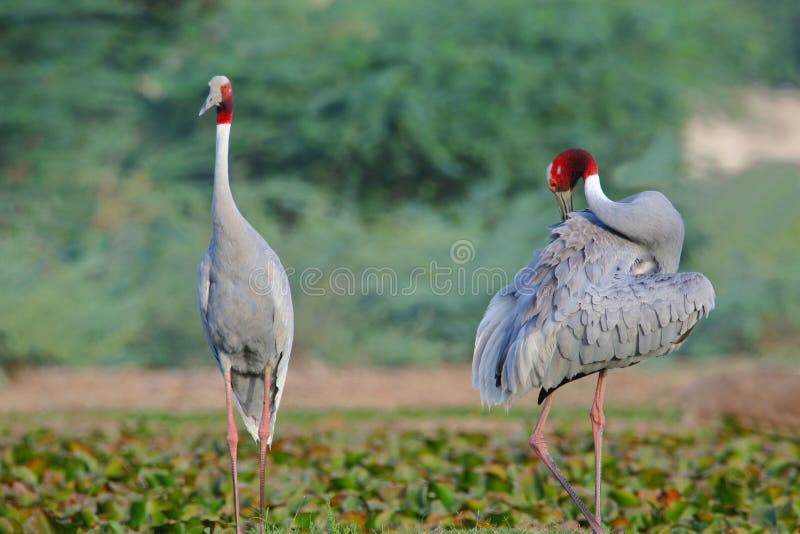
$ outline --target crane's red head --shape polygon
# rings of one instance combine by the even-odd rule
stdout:
[[[568,214],[572,209],[572,192],[579,179],[585,179],[590,176],[598,173],[597,165],[590,153],[585,150],[577,148],[570,148],[558,154],[547,167],[546,176],[549,189],[554,193],[559,204],[562,220],[566,220]]]
[[[218,75],[213,77],[208,83],[210,90],[208,97],[200,110],[199,115],[201,115],[206,111],[212,107],[216,107],[217,113],[217,124],[230,124],[232,120],[233,106],[232,86],[230,81],[227,77]]]

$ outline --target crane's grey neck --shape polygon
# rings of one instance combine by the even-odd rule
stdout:
[[[603,192],[598,174],[594,174],[585,179],[585,195],[589,209],[606,225],[631,240],[649,249],[658,263],[660,272],[676,272],[679,264],[684,235],[683,222],[679,214],[665,196],[655,191],[646,191],[617,202],[611,200]]]
[[[233,198],[229,182],[228,163],[229,141],[231,124],[227,123],[217,124],[216,139],[216,154],[214,180],[214,187],[212,203],[212,219],[215,233],[220,226],[231,225],[238,221],[240,215]]]

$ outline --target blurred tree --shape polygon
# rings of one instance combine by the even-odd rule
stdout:
[[[236,107],[250,119],[238,127],[238,160],[250,177],[277,172],[295,175],[358,199],[391,200],[410,198],[440,201],[461,197],[473,185],[490,179],[507,192],[537,180],[544,162],[567,145],[589,146],[602,162],[625,162],[640,155],[663,130],[674,130],[684,117],[686,94],[708,90],[720,81],[764,70],[770,58],[762,19],[750,4],[722,2],[689,3],[595,2],[535,2],[507,0],[499,2],[303,2],[271,4],[236,3],[206,14],[195,24],[186,24],[164,64],[153,77],[165,85],[149,130],[162,130],[165,120],[182,135],[193,128],[191,116],[183,111],[197,100],[197,90],[175,90],[189,79],[203,79],[209,69],[227,72],[242,89]],[[201,157],[159,158],[153,172],[173,176],[208,176]],[[186,136],[170,136],[168,140],[186,148]],[[207,135],[190,145],[208,146]],[[198,42],[206,43],[204,54],[195,52]]]
[[[406,279],[418,266],[447,262],[450,243],[467,238],[478,248],[471,268],[500,267],[508,272],[525,262],[556,214],[541,177],[551,155],[569,145],[584,145],[596,155],[609,182],[620,194],[657,185],[688,207],[690,202],[679,194],[679,129],[693,99],[712,100],[726,83],[795,83],[798,79],[798,43],[792,22],[800,18],[800,4],[786,0],[712,0],[699,2],[468,0],[280,1],[35,1],[0,5],[0,84],[7,90],[0,127],[0,273],[4,289],[0,318],[4,360],[31,354],[75,362],[130,361],[170,364],[205,350],[194,311],[193,278],[196,261],[207,240],[214,137],[207,122],[195,118],[210,75],[224,73],[235,81],[237,118],[232,141],[232,171],[237,201],[291,267],[323,269],[390,266]],[[465,358],[488,295],[438,294],[427,280],[413,295],[401,298],[369,291],[357,297],[297,295],[298,350],[328,358],[394,362]],[[765,308],[753,305],[758,293],[740,293],[742,313],[749,325],[737,346],[755,347],[761,336]],[[707,261],[727,262],[693,252],[702,239],[694,237],[686,243],[691,265],[705,269]],[[722,348],[731,333],[723,328],[708,339]],[[786,304],[789,324],[800,324],[800,312]],[[719,279],[736,280],[733,266],[718,273]],[[768,290],[782,295],[784,278]],[[718,239],[712,227],[704,240]]]

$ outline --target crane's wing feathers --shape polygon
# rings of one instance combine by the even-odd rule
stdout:
[[[282,311],[273,315],[273,331],[275,342],[276,360],[272,367],[270,392],[272,411],[270,415],[270,435],[267,443],[271,446],[273,437],[273,430],[284,389],[293,342],[294,326],[294,319],[293,306],[288,278],[286,273],[276,253],[269,248],[268,274],[273,286],[274,310]]]
[[[478,329],[473,357],[473,386],[481,392],[482,401],[491,404],[507,403],[534,388],[542,387],[546,394],[566,382],[602,369],[630,365],[650,356],[667,353],[678,347],[699,318],[713,307],[714,298],[712,286],[705,277],[696,273],[652,274],[659,268],[648,250],[626,239],[603,225],[590,211],[572,213],[568,221],[551,227],[550,243],[536,252],[532,262],[515,276],[514,282],[500,291],[491,301]]]
[[[210,263],[209,250],[207,249],[203,252],[198,265],[196,291],[198,309],[205,337],[210,350],[217,363],[218,367],[221,365],[218,352],[214,344],[211,340],[208,319],[208,304],[210,285]]]
[[[619,274],[612,277],[608,285],[588,285],[582,298],[565,312],[565,321],[544,326],[555,338],[555,351],[549,365],[542,376],[540,402],[545,396],[564,383],[599,370],[632,365],[652,356],[667,354],[677,349],[685,340],[698,321],[709,314],[714,307],[714,292],[710,281],[700,273],[683,272],[640,275]]]
[[[541,383],[549,359],[544,355],[552,352],[553,340],[548,340],[539,335],[524,335],[535,332],[547,317],[561,322],[573,295],[579,295],[586,285],[618,270],[628,272],[637,259],[647,255],[646,251],[607,229],[591,212],[583,211],[572,214],[565,222],[550,226],[550,239],[547,246],[536,251],[531,262],[516,274],[512,283],[500,291],[491,301],[478,330],[473,358],[473,387],[481,392],[483,403],[496,404],[507,402]],[[603,254],[603,250],[618,250],[616,255]],[[513,389],[502,384],[515,384]]]

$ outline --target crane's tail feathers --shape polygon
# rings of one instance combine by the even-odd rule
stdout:
[[[235,401],[240,414],[244,422],[246,429],[255,441],[258,441],[258,431],[262,413],[264,386],[264,377],[263,373],[257,374],[245,373],[232,369],[231,374],[232,387]],[[270,438],[272,433],[270,430]]]
[[[243,373],[232,369],[231,375],[235,402],[247,430],[255,441],[259,441],[258,432],[262,415],[264,388],[264,373],[257,374]],[[287,365],[279,365],[272,369],[269,394],[272,400],[269,404],[272,408],[269,421],[269,436],[266,444],[271,447],[273,439],[277,412],[281,401],[286,374]]]
[[[287,346],[287,350],[279,355],[277,364],[272,369],[272,374],[270,382],[271,386],[270,390],[272,411],[270,415],[270,432],[268,441],[268,445],[271,447],[274,434],[274,428],[278,411],[283,394],[290,356],[291,343]]]
[[[481,322],[477,331],[472,364],[472,380],[474,389],[479,390],[482,404],[489,406],[503,403],[507,400],[504,385],[497,386],[497,373],[498,365],[504,356],[513,319],[512,312],[515,305],[515,297],[508,295],[502,295],[498,293],[493,297]]]

